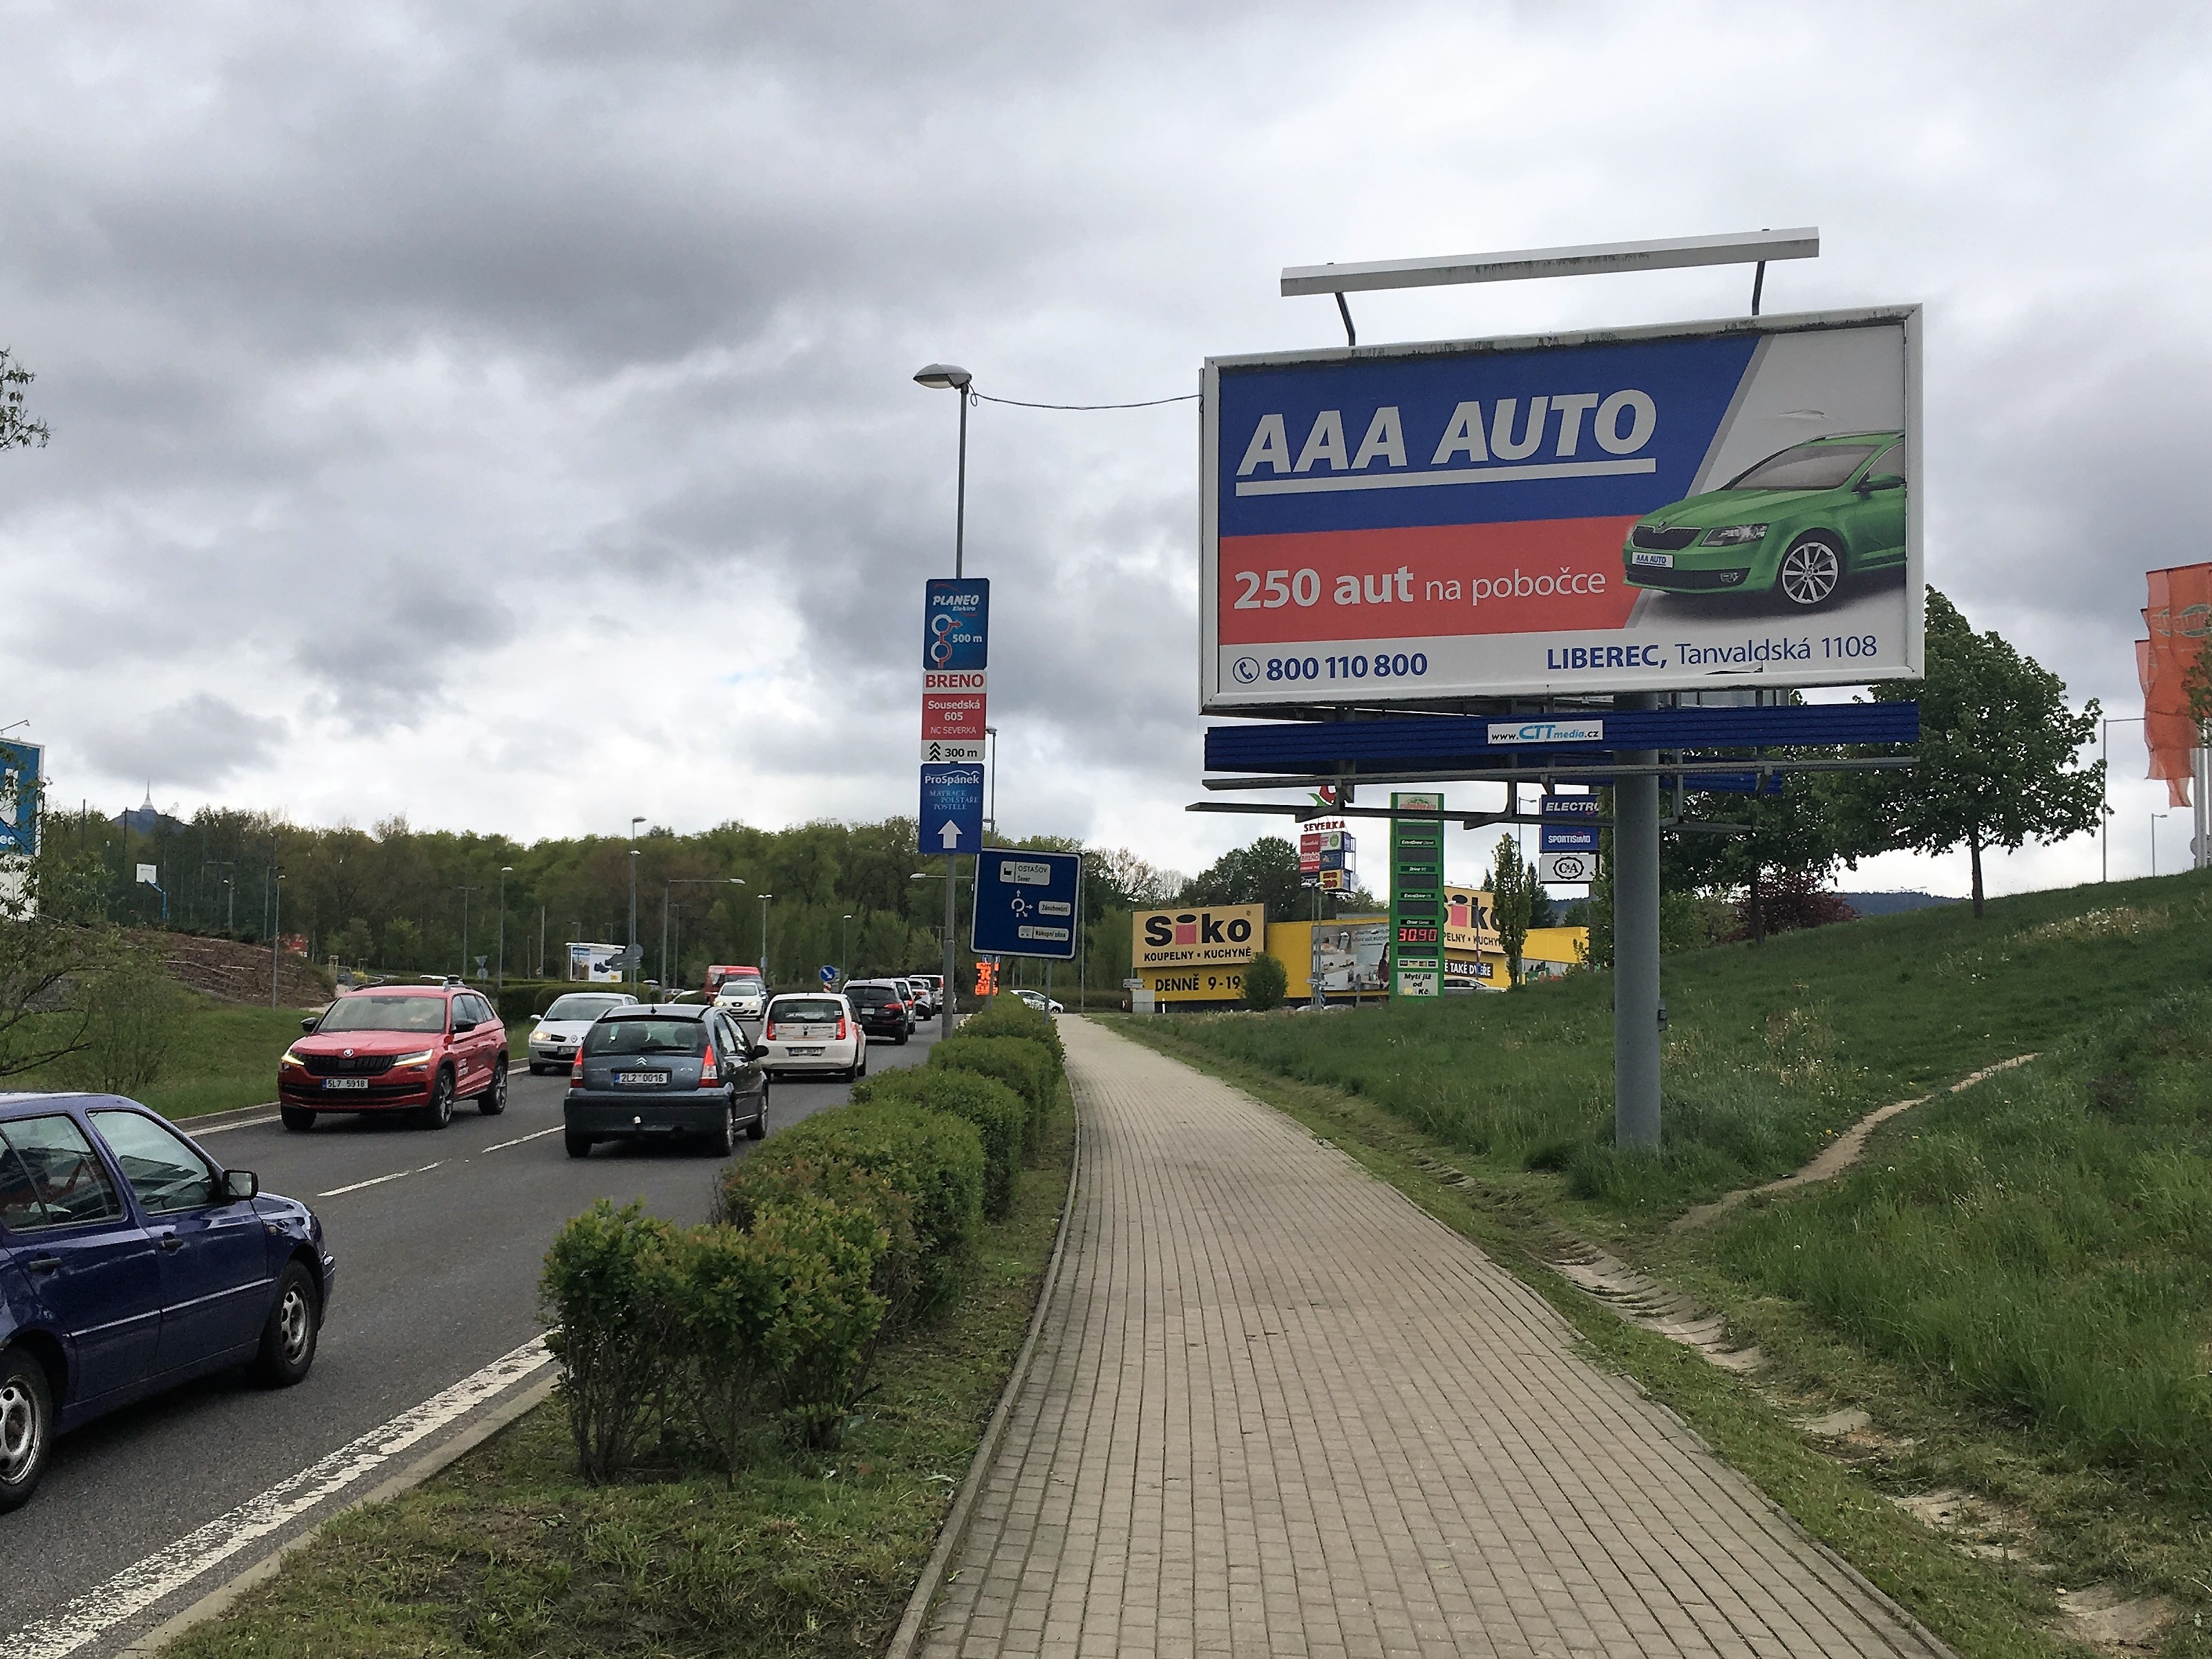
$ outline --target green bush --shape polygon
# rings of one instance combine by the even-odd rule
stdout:
[[[1055,1018],[1030,1006],[1018,996],[1005,993],[986,1001],[981,1010],[962,1021],[957,1028],[957,1036],[1015,1036],[1041,1042],[1051,1051],[1056,1064],[1064,1064],[1065,1052]]]
[[[1029,1109],[1019,1094],[992,1078],[963,1071],[908,1067],[878,1073],[863,1080],[851,1091],[854,1104],[909,1103],[963,1119],[976,1127],[986,1159],[985,1212],[992,1220],[1003,1220],[1011,1210],[1024,1152]]]
[[[734,1221],[743,1206],[770,1208],[779,1194],[797,1183],[846,1181],[835,1166],[866,1172],[884,1181],[910,1204],[914,1243],[910,1267],[897,1276],[911,1305],[893,1309],[894,1315],[910,1318],[939,1305],[954,1293],[981,1224],[986,1165],[981,1139],[973,1126],[957,1118],[904,1104],[854,1105],[815,1115],[778,1134],[725,1174],[720,1206]]]
[[[654,1419],[671,1376],[670,1310],[665,1298],[669,1279],[666,1259],[676,1231],[670,1224],[646,1215],[637,1201],[617,1211],[604,1199],[563,1226],[548,1253],[540,1286],[541,1306],[550,1327],[547,1345],[561,1364],[560,1389],[583,1472],[593,1483],[605,1482],[628,1466]]]
[[[970,1035],[964,1028],[952,1037],[933,1046],[928,1063],[932,1068],[970,1072],[993,1078],[1013,1089],[1026,1103],[1030,1127],[1027,1140],[1030,1145],[1039,1145],[1057,1093],[1061,1068],[1048,1047],[1028,1037]]]
[[[672,1310],[671,1334],[678,1390],[732,1475],[741,1467],[765,1403],[772,1402],[811,1445],[830,1443],[860,1392],[888,1305],[872,1286],[878,1263],[890,1247],[889,1235],[872,1213],[810,1194],[794,1194],[755,1216],[750,1231],[713,1225],[685,1230],[658,1259],[667,1280],[661,1301]]]
[[[726,1166],[716,1194],[713,1221],[746,1231],[753,1231],[760,1216],[791,1202],[819,1200],[869,1215],[886,1235],[886,1246],[875,1267],[871,1287],[887,1302],[891,1323],[901,1320],[911,1304],[920,1274],[921,1248],[914,1225],[914,1200],[884,1176],[817,1149],[792,1154],[781,1135],[769,1149]]]
[[[1287,971],[1281,960],[1262,951],[1255,956],[1246,967],[1243,977],[1243,999],[1248,1007],[1256,1012],[1265,1012],[1276,1006],[1282,1001],[1288,985]]]

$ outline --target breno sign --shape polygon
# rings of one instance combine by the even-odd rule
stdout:
[[[1209,359],[1204,374],[1201,700],[1207,709],[1245,711],[1511,694],[1587,693],[1732,684],[1810,685],[1918,676],[1922,662],[1921,538],[1917,495],[1919,307],[1898,307],[1607,332]]]

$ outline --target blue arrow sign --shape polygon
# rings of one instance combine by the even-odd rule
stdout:
[[[834,965],[823,964],[818,970],[821,981],[825,987],[835,986],[839,976],[839,969]]]
[[[979,854],[971,931],[971,946],[978,955],[1019,956],[1071,960],[1076,956],[1079,928],[1079,854],[991,848]]]
[[[921,853],[930,855],[966,854],[976,852],[981,846],[984,769],[979,765],[925,764],[921,769],[918,843]]]

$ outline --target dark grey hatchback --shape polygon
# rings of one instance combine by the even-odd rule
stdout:
[[[730,1154],[738,1128],[756,1140],[765,1135],[769,1083],[757,1061],[762,1051],[724,1010],[707,1004],[624,1005],[605,1013],[586,1030],[573,1066],[564,1109],[565,1146],[569,1157],[585,1158],[598,1140],[678,1136],[696,1139],[717,1156]]]

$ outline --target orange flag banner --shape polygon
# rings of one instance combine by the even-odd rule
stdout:
[[[2138,675],[2145,702],[2145,740],[2151,757],[2148,776],[2166,780],[2172,806],[2188,805],[2192,751],[2203,741],[2196,722],[2189,715],[2185,680],[2212,631],[2212,564],[2201,564],[2148,572],[2148,603],[2142,612],[2148,637],[2136,642]]]

